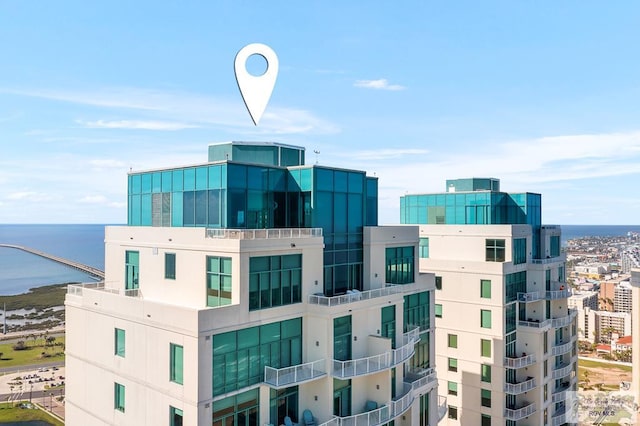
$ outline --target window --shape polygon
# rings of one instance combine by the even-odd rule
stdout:
[[[243,425],[258,425],[260,407],[259,400],[259,389],[253,389],[248,391],[212,402],[212,426]]]
[[[435,304],[435,317],[440,318],[442,318],[442,305],[440,304]]]
[[[114,383],[114,408],[119,411],[125,412],[125,389],[124,385],[118,383]]]
[[[505,303],[516,301],[518,296],[519,291],[523,293],[527,291],[527,274],[525,270],[520,272],[513,273],[505,275]]]
[[[548,331],[545,331],[543,334],[543,353],[546,354],[548,353]]]
[[[409,328],[413,326],[419,326],[421,331],[427,331],[430,327],[430,291],[426,291],[405,296],[404,297],[404,332],[409,331]]]
[[[491,357],[491,340],[481,339],[481,356],[486,357]]]
[[[392,348],[395,349],[396,347],[396,341],[395,337],[396,333],[395,309],[395,305],[390,305],[382,308],[381,313],[381,333],[380,333],[382,337],[390,338],[392,343]]]
[[[491,365],[483,364],[481,366],[481,381],[483,382],[490,383],[491,381]]]
[[[550,257],[558,257],[560,254],[560,236],[551,236],[550,239]]]
[[[453,372],[457,372],[457,359],[455,358],[448,358],[448,370]]]
[[[170,345],[170,381],[180,384],[183,384],[183,347],[172,343]]]
[[[543,367],[543,374],[545,378],[548,376],[548,360],[544,360]]]
[[[170,426],[183,426],[183,411],[172,406],[170,406]]]
[[[278,425],[285,424],[284,420],[286,416],[290,417],[293,422],[297,422],[298,418],[298,386],[293,386],[277,390],[275,389],[270,389],[270,420],[271,424]]]
[[[480,280],[481,294],[481,298],[491,298],[491,281],[489,280]]]
[[[125,251],[125,289],[135,289],[139,288],[139,251]]]
[[[526,244],[526,238],[517,238],[513,240],[513,248],[512,261],[514,265],[526,263],[527,259]]]
[[[115,350],[114,349],[114,354],[118,356],[123,357],[125,356],[125,330],[121,329],[115,328],[114,344]]]
[[[175,279],[176,277],[176,254],[174,253],[165,253],[165,279]]]
[[[458,394],[457,387],[458,384],[455,382],[448,381],[448,394],[451,395],[456,395]]]
[[[457,348],[457,335],[455,334],[448,334],[448,347],[453,348]]]
[[[484,407],[491,407],[491,390],[481,389],[481,405]]]
[[[419,241],[419,257],[422,258],[429,258],[429,238],[420,238]]]
[[[302,272],[302,254],[293,254],[291,255],[250,257],[249,292],[249,310],[256,310],[285,305],[301,302]]]
[[[442,290],[442,277],[440,276],[436,276],[435,279],[435,284],[436,290]]]
[[[402,247],[386,248],[386,283],[395,284],[405,284],[414,282],[414,246],[408,246],[406,247]]]
[[[481,327],[484,328],[491,328],[491,311],[489,310],[481,310]]]
[[[492,262],[505,262],[505,239],[486,239],[486,253],[485,260]]]
[[[232,290],[232,259],[227,257],[221,257],[207,256],[206,260],[207,286],[207,306],[214,307],[231,304]]]
[[[448,408],[448,418],[451,419],[457,420],[458,416],[457,409],[457,407],[449,405]]]
[[[481,417],[481,426],[491,426],[491,417],[490,415],[482,414]]]

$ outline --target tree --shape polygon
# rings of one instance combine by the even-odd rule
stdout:
[[[2,360],[4,353],[2,352],[0,352],[0,360]]]
[[[589,387],[590,381],[589,377],[590,377],[590,371],[585,369],[583,372],[583,377],[584,389],[590,388]]]
[[[25,341],[21,340],[22,341],[18,341],[15,345],[14,343],[13,348],[15,351],[26,350],[27,348]]]

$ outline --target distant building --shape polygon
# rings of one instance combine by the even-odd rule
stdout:
[[[622,273],[627,274],[634,268],[640,268],[640,246],[633,246],[623,251],[621,255],[621,269]]]
[[[577,292],[575,291],[567,300],[567,304],[569,308],[574,309],[577,313],[577,323],[579,339],[593,341],[593,336],[591,332],[595,329],[595,323],[593,317],[590,324],[588,311],[596,311],[598,308],[598,291],[583,291]]]
[[[574,267],[574,273],[576,276],[588,278],[593,279],[598,279],[602,277],[606,274],[610,272],[610,265],[602,263],[597,264],[579,265]]]
[[[619,312],[632,313],[632,289],[631,284],[627,281],[622,281],[615,287],[614,292],[614,311]]]
[[[599,297],[600,301],[599,308],[600,310],[609,311],[614,311],[615,288],[617,283],[615,282],[601,282],[599,285]]]

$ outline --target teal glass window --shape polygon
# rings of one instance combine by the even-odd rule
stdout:
[[[484,407],[491,407],[491,391],[486,389],[481,389],[481,405]]]
[[[119,411],[125,412],[125,386],[118,383],[114,383],[114,408]]]
[[[420,238],[419,241],[419,257],[422,258],[429,258],[429,238]]]
[[[272,256],[254,257],[250,258],[249,283],[249,310],[256,310],[302,302],[301,301],[302,275],[302,254],[293,254],[292,255]]]
[[[397,284],[405,284],[414,282],[414,246],[407,246],[405,247],[400,247],[386,248],[386,283]]]
[[[491,310],[481,310],[481,327],[484,328],[491,328],[492,322]]]
[[[285,423],[284,419],[287,415],[291,419],[293,423],[298,423],[298,385],[286,388],[277,390],[275,389],[270,389],[270,423],[276,425],[281,425]]]
[[[458,346],[458,336],[455,334],[448,334],[448,347],[451,348],[457,348]]]
[[[517,296],[520,292],[524,293],[527,289],[527,274],[525,270],[520,272],[513,273],[505,275],[505,303],[509,303],[517,300]]]
[[[351,380],[342,380],[334,378],[333,382],[334,396],[333,394],[334,408],[333,414],[336,416],[346,417],[352,414],[351,400],[352,398],[352,385]]]
[[[352,331],[351,316],[349,315],[334,319],[334,359],[343,361],[351,359],[351,341]]]
[[[551,236],[550,239],[550,257],[558,257],[560,254],[560,236]]]
[[[481,380],[482,382],[491,383],[491,365],[485,364],[481,364]]]
[[[486,253],[485,260],[492,262],[505,262],[505,239],[486,239]]]
[[[429,426],[430,422],[429,412],[430,392],[425,394],[419,397],[420,401],[419,406],[419,422],[418,426]]]
[[[395,309],[395,305],[383,307],[381,311],[381,336],[391,339],[392,343],[392,348],[396,348],[396,332]]]
[[[443,312],[442,304],[435,304],[435,317],[438,318],[442,318]]]
[[[213,307],[229,305],[232,299],[232,259],[227,257],[207,256],[206,261],[207,306]]]
[[[180,409],[170,406],[170,426],[183,426],[183,411]]]
[[[212,426],[231,426],[229,425],[255,426],[259,426],[259,389],[253,389],[248,391],[213,402],[212,422]]]
[[[180,384],[183,384],[183,346],[170,343],[170,381]]]
[[[116,356],[125,357],[125,330],[117,328],[115,328],[114,339],[114,347],[115,345],[114,353]]]
[[[491,281],[489,280],[480,280],[480,288],[481,286],[480,297],[483,298],[491,298]]]
[[[125,289],[135,289],[139,288],[139,251],[125,251]]]
[[[491,421],[491,417],[490,415],[482,414],[481,417],[481,425],[479,426],[490,426],[492,425]]]
[[[484,357],[491,357],[491,341],[486,339],[481,339],[481,356]]]
[[[165,279],[175,279],[176,277],[176,254],[174,253],[165,253]]]
[[[458,368],[458,360],[455,358],[448,358],[448,371],[455,372],[457,372]]]
[[[456,396],[458,393],[458,385],[456,382],[448,381],[448,394]]]
[[[430,327],[430,293],[427,291],[404,296],[404,302],[403,306],[404,312],[404,331],[407,332],[413,326],[419,326],[421,331],[427,331]]]
[[[286,321],[276,322],[219,334],[213,336],[213,395],[215,396],[234,391],[249,386],[260,383],[264,380],[265,365],[275,368],[282,368],[302,363],[302,318],[295,318]]]
[[[505,333],[510,333],[516,330],[516,305],[517,304],[513,303],[505,306]]]
[[[526,238],[517,238],[513,240],[513,247],[512,260],[514,265],[519,264],[526,263],[527,259]]]
[[[429,331],[420,334],[420,341],[415,344],[414,351],[415,351],[414,355],[410,360],[410,364],[411,368],[415,370],[426,369],[430,367],[430,333]]]

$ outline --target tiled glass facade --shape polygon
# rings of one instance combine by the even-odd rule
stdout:
[[[256,310],[302,302],[301,301],[302,273],[302,255],[298,254],[291,255],[253,257],[250,260],[249,283],[249,310]]]
[[[226,426],[230,425],[239,426],[257,426],[259,423],[259,389],[254,389],[235,395],[213,402],[212,426]]]

